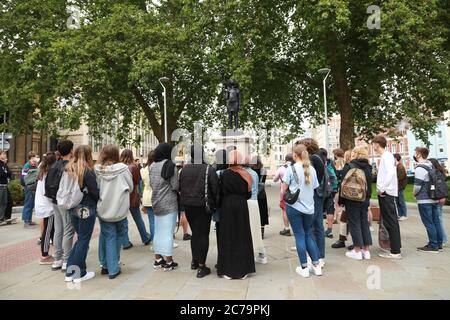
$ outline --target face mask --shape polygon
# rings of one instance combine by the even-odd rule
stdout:
[[[413,156],[413,160],[416,162],[418,162],[418,160],[416,156]]]
[[[36,157],[32,158],[32,159],[35,164],[38,164],[40,162],[40,158],[39,157]]]

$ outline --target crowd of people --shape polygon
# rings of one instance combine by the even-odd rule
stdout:
[[[94,163],[91,147],[87,145],[74,146],[71,141],[65,140],[58,143],[56,152],[47,152],[41,161],[34,152],[29,152],[29,160],[22,170],[21,179],[25,189],[25,200],[22,218],[25,228],[33,228],[32,211],[42,220],[40,235],[41,257],[40,264],[51,265],[52,270],[64,270],[66,282],[80,282],[94,278],[95,272],[88,270],[86,263],[91,238],[97,218],[100,224],[99,251],[100,273],[114,279],[121,273],[120,252],[133,247],[128,235],[128,216],[130,212],[144,246],[152,243],[155,256],[153,268],[168,271],[175,270],[178,266],[174,259],[174,233],[178,224],[183,226],[183,240],[190,240],[192,256],[191,269],[196,271],[199,279],[212,273],[207,264],[211,223],[214,222],[217,239],[217,274],[226,279],[244,279],[255,271],[255,263],[268,263],[264,240],[265,226],[269,224],[267,197],[265,190],[266,172],[259,158],[250,159],[234,148],[216,151],[214,164],[207,164],[202,145],[193,145],[190,151],[191,160],[181,164],[173,162],[173,146],[163,142],[150,152],[145,167],[137,163],[131,150],[126,149],[121,152],[115,144],[102,147],[98,160]],[[333,224],[339,224],[339,238],[331,247],[336,249],[345,247],[350,233],[352,242],[345,256],[357,260],[371,260],[372,233],[372,215],[370,201],[373,192],[377,193],[380,212],[380,222],[388,233],[389,247],[378,255],[384,259],[402,259],[400,222],[408,217],[404,194],[407,183],[406,171],[398,154],[393,155],[386,148],[386,138],[380,135],[372,140],[373,149],[381,158],[377,171],[376,190],[372,190],[373,169],[369,161],[368,146],[359,146],[345,152],[340,149],[333,150],[333,159],[329,159],[327,150],[320,148],[315,140],[308,138],[297,141],[285,159],[285,164],[277,170],[273,177],[274,182],[280,182],[280,205],[284,226],[279,235],[289,236],[293,233],[300,264],[295,271],[303,277],[323,274],[326,252],[325,237],[333,238]],[[428,159],[428,149],[416,148],[414,159],[417,163],[413,193],[416,198],[420,215],[429,239],[427,245],[417,248],[423,252],[440,252],[447,242],[442,209],[447,193],[444,168],[434,159]],[[11,177],[5,152],[0,152],[0,223],[7,223],[10,196],[7,185]],[[141,214],[147,214],[149,228],[148,232]],[[54,247],[54,255],[48,255],[51,243]],[[188,234],[188,225],[193,235]]]

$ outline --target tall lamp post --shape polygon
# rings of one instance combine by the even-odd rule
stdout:
[[[166,87],[164,86],[163,82],[167,82],[171,80],[170,79],[166,77],[162,77],[158,79],[160,83],[163,88],[164,102],[164,142],[168,143],[167,130],[167,104],[166,91]]]
[[[325,126],[325,138],[326,148],[325,148],[328,152],[329,148],[329,143],[328,124],[327,108],[326,89],[326,80],[331,70],[332,69],[326,68],[321,68],[323,69],[319,69],[318,71],[320,74],[325,76],[323,80],[323,84],[324,102],[324,106]]]

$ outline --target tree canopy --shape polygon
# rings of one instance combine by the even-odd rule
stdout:
[[[293,137],[301,131],[300,124],[306,118],[316,124],[323,123],[322,77],[317,70],[328,66],[331,70],[327,85],[330,116],[333,111],[341,115],[340,145],[345,149],[352,147],[356,134],[368,138],[395,125],[399,120],[407,118],[420,138],[426,140],[426,133],[434,128],[436,121],[450,106],[449,4],[446,0],[394,1],[328,0],[211,0],[207,1],[187,0],[154,1],[136,0],[76,0],[70,1],[54,0],[36,1],[4,0],[0,7],[0,112],[9,111],[7,129],[17,133],[28,131],[33,127],[56,131],[60,126],[76,130],[84,120],[93,136],[113,132],[123,142],[133,125],[141,125],[143,115],[158,139],[163,141],[163,97],[159,78],[167,76],[168,118],[169,135],[177,127],[191,129],[194,121],[200,120],[209,127],[218,122],[224,127],[226,118],[222,85],[228,78],[240,82],[243,97],[240,121],[247,128],[289,128],[289,136]],[[367,28],[369,5],[379,5],[381,22],[379,30]],[[80,28],[68,28],[69,8],[72,4],[80,8]]]

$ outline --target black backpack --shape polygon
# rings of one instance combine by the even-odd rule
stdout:
[[[446,183],[444,174],[440,171],[435,168],[434,167],[430,168],[428,166],[422,165],[417,166],[425,169],[428,173],[430,179],[429,184],[428,194],[432,200],[439,200],[448,196],[448,188]]]
[[[65,162],[62,160],[58,160],[49,170],[46,176],[45,185],[45,196],[51,199],[53,203],[57,204],[56,197],[58,191],[61,178],[65,169]]]
[[[318,196],[323,198],[324,199],[325,199],[331,196],[332,192],[332,190],[329,173],[327,167],[326,162],[325,164],[321,157],[315,154],[313,156],[317,157],[320,161],[322,164],[324,168],[324,173],[322,181],[319,182],[319,186],[316,190]]]

